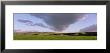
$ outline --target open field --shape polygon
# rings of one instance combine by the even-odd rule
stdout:
[[[91,35],[91,36],[84,34],[86,35],[74,35],[76,34],[69,36],[70,35],[58,34],[51,34],[51,35],[47,33],[42,34],[36,33],[14,33],[14,35],[13,39],[16,40],[97,40],[97,36],[92,35],[94,36]]]

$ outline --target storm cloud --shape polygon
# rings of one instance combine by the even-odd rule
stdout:
[[[83,18],[85,14],[83,13],[30,13],[30,15],[34,16],[34,17],[42,19],[49,27],[50,25],[50,29],[56,31],[61,31],[65,30],[68,26],[80,20],[82,19],[80,18]],[[38,25],[40,24],[35,24]],[[43,24],[42,26],[44,26]],[[36,19],[36,21],[37,21],[37,20]]]

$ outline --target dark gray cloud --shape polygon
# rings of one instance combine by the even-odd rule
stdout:
[[[41,23],[33,23],[33,21],[20,19],[18,21],[22,23],[24,23],[30,26],[37,26],[35,25],[46,28],[49,28]]]
[[[84,14],[85,13],[30,13],[30,15],[37,17],[35,18],[40,18],[41,19],[48,25],[52,27],[53,28],[49,28],[55,31],[62,31],[68,27],[69,25],[74,23],[80,19],[83,18]]]
[[[22,23],[27,23],[32,24],[33,22],[29,20],[25,20],[19,19],[18,21]]]
[[[93,25],[86,27],[82,29],[80,29],[80,32],[97,32],[97,24],[93,24]]]

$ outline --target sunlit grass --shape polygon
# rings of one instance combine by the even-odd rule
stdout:
[[[96,40],[97,38],[97,36],[75,36],[61,35],[39,35],[25,34],[26,35],[22,34],[14,34],[14,35],[13,39],[16,40]]]

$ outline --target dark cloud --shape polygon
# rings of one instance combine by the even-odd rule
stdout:
[[[97,24],[93,24],[93,25],[86,27],[82,29],[80,29],[80,32],[97,32]]]
[[[37,26],[35,25],[46,28],[49,28],[41,23],[33,23],[32,21],[28,20],[19,19],[18,21],[22,23],[24,23],[30,26]]]
[[[53,28],[49,28],[55,31],[62,31],[68,27],[69,25],[74,23],[80,19],[81,18],[83,18],[84,14],[85,13],[31,13],[30,15],[37,17],[35,18],[39,18],[43,20],[45,21],[43,22],[47,22],[45,23]]]
[[[18,21],[22,23],[25,23],[32,24],[33,22],[29,20],[25,20],[19,19]]]

